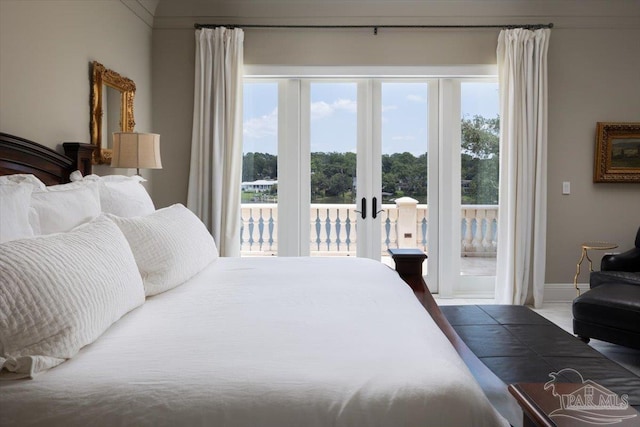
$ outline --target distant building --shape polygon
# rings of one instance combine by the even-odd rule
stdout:
[[[246,192],[250,192],[259,193],[269,192],[274,185],[277,185],[278,181],[276,180],[258,180],[250,182],[242,182],[241,187],[242,191]]]
[[[461,180],[461,186],[462,194],[467,194],[470,192],[472,180]]]

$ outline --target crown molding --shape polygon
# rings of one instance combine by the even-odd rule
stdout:
[[[146,24],[151,28],[155,27],[154,26],[154,17],[155,11],[159,3],[159,0],[119,0]]]

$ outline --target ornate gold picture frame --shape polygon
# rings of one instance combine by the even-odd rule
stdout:
[[[105,67],[95,60],[91,65],[90,129],[91,143],[97,146],[93,158],[93,164],[110,164],[112,156],[109,140],[111,133],[117,131],[132,132],[135,126],[134,113],[134,99],[136,88],[135,84],[132,80],[122,76],[118,73]],[[107,96],[107,92],[112,92],[119,96]],[[105,113],[109,114],[109,121],[106,120]],[[111,126],[107,124],[118,121]]]
[[[640,183],[640,123],[597,122],[594,174],[594,182],[629,183]]]

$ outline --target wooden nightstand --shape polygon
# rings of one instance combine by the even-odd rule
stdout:
[[[388,249],[396,265],[395,269],[403,280],[408,283],[414,292],[423,294],[428,291],[427,287],[422,275],[422,265],[427,256],[424,252],[418,249]]]

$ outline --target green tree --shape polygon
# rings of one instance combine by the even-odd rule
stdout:
[[[253,181],[261,179],[277,179],[277,156],[267,153],[255,153],[251,152],[245,154],[243,157],[242,172],[242,181]]]
[[[490,118],[475,116],[461,121],[461,161],[462,203],[467,204],[496,204],[498,200],[499,142],[500,117]],[[311,185],[311,200],[316,201],[328,197],[342,197],[353,196],[357,157],[355,153],[323,152],[315,152],[310,155]],[[428,155],[425,153],[417,157],[408,152],[382,155],[382,191],[394,198],[407,194],[425,203],[428,189]],[[266,153],[246,153],[243,158],[243,181],[250,181],[268,178],[277,179],[277,156]]]
[[[463,185],[462,203],[467,204],[498,204],[499,170],[499,136],[500,122],[499,117],[493,118],[487,118],[477,115],[470,119],[462,119],[461,126],[462,135],[461,142],[461,177]]]
[[[352,178],[347,175],[348,174],[340,173],[332,176],[329,180],[327,191],[327,195],[332,196],[340,196],[344,198],[347,192],[350,192],[352,188]]]

